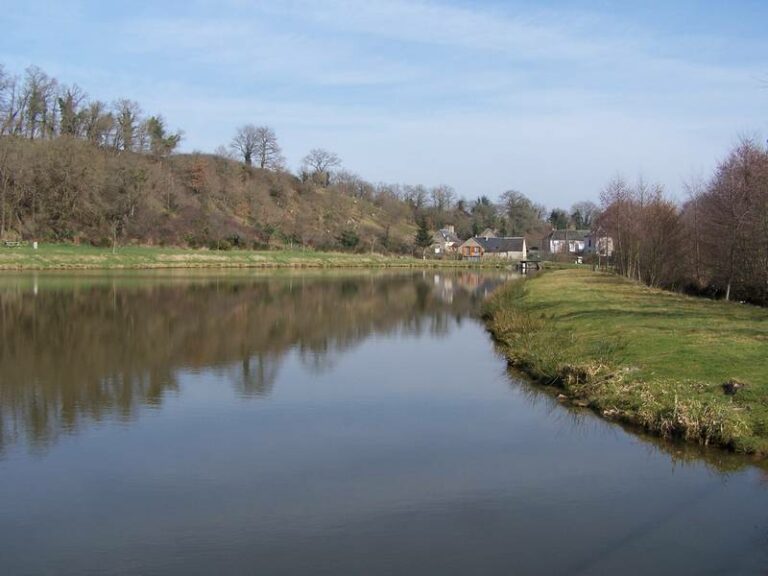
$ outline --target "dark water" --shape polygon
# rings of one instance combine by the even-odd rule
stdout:
[[[499,274],[242,274],[221,276],[153,274],[0,277],[0,574],[361,574],[761,574],[768,570],[768,475],[740,458],[651,442],[581,412],[572,412],[508,374],[476,316],[482,296],[506,278]]]

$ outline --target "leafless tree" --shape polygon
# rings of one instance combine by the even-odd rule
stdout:
[[[428,192],[426,188],[422,185],[405,185],[403,188],[402,199],[410,205],[415,213],[420,213],[425,207],[427,202]]]
[[[330,182],[332,169],[341,165],[341,160],[335,153],[319,148],[314,148],[304,158],[302,164],[302,177],[305,179],[310,179],[323,186],[328,186]]]
[[[24,132],[29,139],[49,137],[52,135],[56,115],[54,102],[57,86],[57,82],[36,66],[31,66],[25,70],[25,79],[21,94],[21,100],[20,107],[25,127]]]
[[[620,177],[615,177],[600,194],[604,211],[596,218],[595,227],[614,240],[614,265],[619,273],[652,286],[666,285],[671,286],[680,284],[683,272],[680,266],[680,253],[682,242],[682,226],[680,212],[676,204],[666,198],[661,184],[648,184],[641,176],[634,186],[630,186]]]
[[[753,141],[744,139],[719,167],[705,194],[701,198],[702,218],[711,232],[704,238],[703,246],[710,264],[712,283],[725,290],[725,298],[729,300],[735,288],[743,296],[753,299],[768,298],[768,197],[768,153]]]
[[[333,175],[331,182],[340,192],[346,195],[362,199],[372,200],[375,194],[375,190],[373,186],[358,175],[352,172],[345,170],[340,170]]]
[[[83,113],[84,119],[84,131],[86,139],[93,144],[101,146],[107,146],[109,137],[114,128],[114,117],[108,110],[106,104],[97,100],[91,102]]]
[[[701,219],[701,198],[705,191],[705,185],[702,179],[697,176],[684,183],[684,188],[687,194],[687,200],[683,207],[682,212],[683,224],[685,228],[690,246],[689,255],[689,260],[692,260],[691,266],[697,288],[702,288],[702,276]]]
[[[259,167],[263,169],[279,169],[283,167],[284,163],[284,159],[274,130],[268,126],[260,126],[255,128],[255,134],[256,142],[254,150],[254,154],[259,162]]]
[[[237,158],[232,149],[228,147],[223,145],[218,145],[214,151],[214,155],[230,160],[236,160]]]
[[[247,124],[238,128],[232,141],[230,147],[240,155],[247,166],[251,166],[253,162],[253,158],[257,151],[259,139],[257,127],[252,124]]]
[[[432,188],[430,191],[430,195],[433,208],[439,212],[443,212],[449,209],[453,204],[455,202],[456,196],[455,190],[451,187],[447,185],[440,185]]]
[[[9,133],[14,117],[14,111],[16,99],[16,91],[18,79],[7,72],[4,67],[0,63],[0,136]]]
[[[341,165],[341,159],[335,153],[319,148],[314,148],[303,158],[303,166],[313,174],[327,173],[332,169]]]
[[[574,204],[571,209],[570,217],[577,229],[587,229],[591,228],[594,219],[599,212],[599,207],[594,202],[588,201],[581,201]]]

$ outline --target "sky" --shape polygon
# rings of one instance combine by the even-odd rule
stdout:
[[[161,113],[171,127],[184,130],[183,151],[210,151],[230,141],[236,128],[246,123],[273,126],[292,170],[311,148],[321,147],[339,154],[345,168],[371,181],[453,186],[461,197],[497,196],[512,188],[547,206],[567,207],[579,200],[597,200],[602,187],[615,175],[662,183],[672,197],[682,198],[684,180],[708,177],[741,136],[765,141],[768,136],[768,3],[763,0],[716,1],[533,1],[329,0],[43,1],[1,2],[0,63],[16,74],[35,64],[65,83],[78,83],[91,97],[109,101],[123,96],[138,101],[146,113]]]

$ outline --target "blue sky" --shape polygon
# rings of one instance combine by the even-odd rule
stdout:
[[[338,153],[347,168],[373,181],[452,185],[466,198],[516,189],[549,206],[565,206],[582,199],[596,199],[603,184],[617,173],[661,182],[673,196],[681,196],[682,180],[709,174],[740,136],[768,137],[768,1],[585,2],[309,1],[190,0],[186,1],[30,1],[3,5],[0,62],[15,73],[34,63],[64,82],[80,84],[92,97],[108,101],[123,96],[138,100],[147,113],[159,113],[186,133],[182,149],[210,151],[229,141],[236,127],[247,122],[271,125],[277,132],[290,167],[296,168],[309,148],[323,147]]]

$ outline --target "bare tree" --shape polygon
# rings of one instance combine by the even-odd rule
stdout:
[[[700,199],[701,215],[709,233],[702,237],[702,246],[711,270],[711,284],[725,291],[726,300],[730,299],[733,292],[738,291],[739,296],[753,300],[768,299],[768,192],[768,153],[753,141],[744,139],[719,167],[706,192]]]
[[[331,169],[341,165],[341,159],[335,153],[319,148],[314,148],[303,158],[303,166],[313,174],[328,173]]]
[[[653,286],[662,285],[677,286],[685,275],[681,267],[682,223],[681,214],[676,204],[665,198],[663,188],[658,184],[648,184],[640,177],[634,186],[630,186],[620,177],[615,177],[601,193],[603,212],[595,219],[595,227],[614,240],[614,260],[616,272]]]
[[[630,219],[628,206],[630,195],[629,187],[622,176],[615,176],[600,193],[602,210],[597,220],[597,225],[603,229],[609,237],[613,238],[614,246],[614,259],[617,271],[625,275],[631,276],[630,265],[625,246],[628,242],[627,233],[629,226],[628,222]]]
[[[358,198],[372,200],[375,192],[374,186],[367,182],[358,175],[346,170],[340,170],[333,175],[332,182],[340,192],[346,195]]]
[[[236,160],[237,157],[231,148],[223,145],[218,145],[214,151],[213,154],[219,157],[230,160]]]
[[[10,132],[10,128],[14,118],[14,107],[16,100],[16,90],[18,82],[17,78],[7,73],[1,63],[0,65],[0,136]]]
[[[581,201],[574,204],[571,209],[570,217],[577,229],[587,229],[591,228],[595,217],[596,217],[599,212],[599,208],[594,202],[588,201]]]
[[[110,135],[114,127],[114,116],[108,111],[105,103],[98,101],[92,101],[84,112],[84,131],[86,139],[93,144],[101,146],[107,146]]]
[[[410,205],[414,213],[420,213],[425,208],[427,200],[428,192],[426,188],[422,185],[404,185],[402,197],[404,201]]]
[[[25,70],[25,79],[21,95],[22,101],[20,106],[25,127],[24,132],[27,137],[31,139],[38,137],[48,137],[52,135],[55,124],[55,109],[54,100],[57,86],[57,82],[36,66],[31,66]]]
[[[252,124],[247,124],[237,129],[236,133],[230,145],[230,147],[240,155],[247,166],[251,166],[253,162],[253,158],[257,150],[259,140],[257,127]]]
[[[447,185],[440,185],[432,188],[430,191],[430,195],[433,208],[440,213],[450,209],[454,202],[455,202],[456,196],[455,190],[451,187]]]
[[[703,182],[700,177],[695,177],[683,184],[688,196],[688,200],[683,207],[682,214],[683,222],[691,244],[690,256],[693,260],[693,264],[694,278],[698,289],[702,286],[701,228],[701,200],[705,187]]]
[[[268,126],[260,126],[255,129],[256,144],[254,151],[259,163],[259,167],[263,169],[279,169],[283,167],[284,163],[284,159],[274,130]]]

